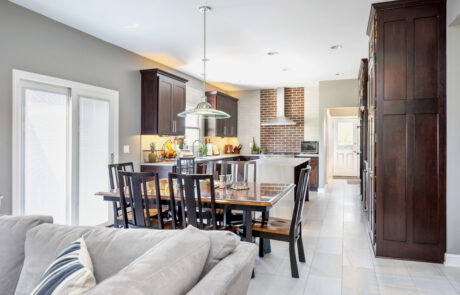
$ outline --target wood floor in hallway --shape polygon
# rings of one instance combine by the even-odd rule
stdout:
[[[375,258],[372,251],[368,234],[366,215],[362,212],[358,184],[348,184],[346,180],[333,180],[323,193],[312,193],[304,211],[303,240],[306,256],[306,263],[298,263],[300,278],[296,279],[291,278],[289,257],[287,243],[272,241],[272,253],[268,254],[263,258],[257,258],[255,269],[255,278],[251,280],[248,294],[310,294],[314,295],[357,294],[460,294],[460,268],[446,267],[440,264],[424,263],[389,259]]]

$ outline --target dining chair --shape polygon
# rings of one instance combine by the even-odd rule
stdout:
[[[118,171],[119,181],[120,200],[122,215],[121,217],[123,228],[147,228],[172,229],[172,224],[171,220],[163,220],[168,210],[162,207],[158,172],[132,172]],[[147,182],[153,181],[155,190],[154,203],[156,208],[151,208],[148,195]],[[131,211],[128,211],[128,202],[129,202]]]
[[[109,176],[110,190],[114,190],[119,188],[119,184],[118,171],[121,171],[134,172],[134,166],[132,162],[125,162],[127,163],[109,164],[108,167]],[[122,222],[121,215],[121,206],[119,202],[112,202],[113,206],[114,222],[113,226],[116,228],[123,226],[121,220]],[[129,203],[128,206],[129,208]]]
[[[295,245],[297,242],[298,253],[300,262],[305,262],[305,257],[302,239],[302,218],[306,196],[309,185],[311,167],[309,166],[306,168],[301,169],[298,187],[295,196],[294,208],[291,220],[272,217],[260,217],[253,222],[252,232],[255,237],[259,237],[259,256],[264,257],[264,239],[270,239],[289,242],[289,251],[292,277],[299,278],[295,249]]]
[[[180,214],[182,227],[185,228],[188,224],[204,230],[228,230],[235,231],[235,228],[228,226],[218,226],[217,207],[216,209],[215,194],[214,179],[213,175],[201,174],[191,174],[187,175],[181,174],[169,173],[169,186],[173,187],[173,181],[175,178],[178,185],[178,194],[180,195],[181,209],[182,207]],[[204,182],[208,182],[206,186],[208,202],[203,201],[202,186],[200,185]],[[174,195],[173,190],[170,189],[170,195]],[[173,203],[174,197],[170,197]]]

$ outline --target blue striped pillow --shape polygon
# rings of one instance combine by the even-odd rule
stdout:
[[[77,295],[85,293],[97,285],[93,272],[93,266],[85,242],[83,238],[79,238],[68,247],[60,253],[53,263],[47,268],[38,285],[31,294],[34,295],[47,295],[68,294]]]

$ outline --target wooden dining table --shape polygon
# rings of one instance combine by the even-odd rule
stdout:
[[[215,184],[215,202],[217,207],[227,210],[239,210],[244,212],[243,218],[245,229],[245,235],[246,241],[253,242],[252,229],[252,216],[253,212],[259,212],[264,216],[268,216],[270,209],[274,207],[277,203],[294,190],[295,184],[285,184],[254,182],[248,182],[248,189],[242,190],[235,190],[231,188],[219,188],[217,181]],[[120,197],[120,193],[118,189],[108,190],[95,193],[95,197],[103,197],[103,200],[111,202],[118,202]],[[168,179],[160,179],[160,193],[161,199],[166,201],[170,200]],[[202,198],[202,202],[210,202],[210,183],[205,181],[200,183]],[[147,182],[147,195],[152,204],[155,202],[156,195],[154,182]],[[173,185],[175,192],[175,197],[179,202],[180,198],[175,183]]]

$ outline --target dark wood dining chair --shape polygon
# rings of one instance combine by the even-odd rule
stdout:
[[[223,225],[224,226],[218,226],[218,219],[215,198],[215,194],[214,179],[213,175],[201,174],[195,174],[189,175],[170,173],[169,176],[169,186],[173,187],[173,179],[175,179],[179,186],[177,191],[180,196],[181,204],[181,210],[180,214],[182,227],[185,227],[190,224],[200,229],[209,230],[225,230],[236,231],[236,228]],[[208,202],[203,201],[200,183],[203,181],[209,181],[209,190],[206,195],[210,198]],[[170,189],[170,195],[172,191],[174,191]]]
[[[294,208],[291,220],[271,217],[261,217],[255,220],[252,228],[254,236],[259,237],[259,256],[264,257],[264,239],[272,239],[282,241],[289,242],[289,251],[292,277],[299,278],[295,249],[295,245],[297,242],[298,253],[300,262],[305,262],[305,257],[302,239],[302,218],[306,196],[309,185],[311,167],[309,166],[306,168],[301,169],[298,187],[295,196]]]
[[[118,171],[134,172],[134,166],[132,162],[125,162],[127,163],[110,164],[108,165],[109,179],[110,186],[111,190],[119,189],[119,184]],[[122,227],[122,223],[121,206],[119,202],[112,202],[113,206],[114,222],[113,226],[116,228]]]
[[[120,202],[121,206],[122,216],[121,220],[124,228],[147,228],[168,229],[172,229],[172,224],[171,220],[164,220],[167,210],[162,207],[161,200],[159,178],[158,173],[150,172],[130,172],[118,171],[119,178]],[[148,195],[147,182],[153,181],[155,186],[155,195],[153,198],[155,208],[151,208],[150,201]],[[131,211],[128,211],[128,202],[129,202]]]

